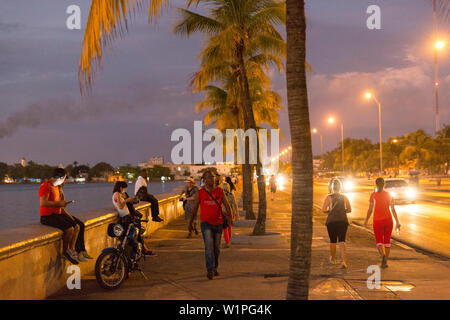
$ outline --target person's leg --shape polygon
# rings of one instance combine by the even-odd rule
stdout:
[[[228,232],[231,230],[231,226],[230,226],[225,229],[223,229],[223,233],[225,242],[227,245],[229,244],[231,239],[230,240],[231,232]]]
[[[212,277],[212,275],[214,270],[215,262],[214,263],[215,258],[214,253],[214,242],[213,233],[211,229],[212,226],[205,222],[201,222],[201,229],[205,247],[205,257],[206,267],[208,274],[208,278]]]
[[[80,229],[78,224],[75,224],[73,227],[73,232],[72,236],[70,240],[69,247],[70,249],[76,251],[75,248],[75,244],[77,240],[79,232]]]
[[[157,199],[151,194],[147,193],[146,197],[147,201],[151,203],[151,209],[152,219],[160,219],[159,216],[159,203]]]
[[[347,268],[346,253],[346,241],[345,243],[346,237],[346,231],[347,233],[348,224],[345,222],[341,223],[340,223],[338,235],[338,240],[340,247],[340,251],[342,262],[342,267]]]
[[[375,235],[376,246],[380,255],[384,261],[385,252],[384,254],[383,242],[384,230],[383,224],[376,221],[374,221],[373,224],[374,235]]]
[[[391,238],[393,227],[393,223],[391,220],[390,223],[386,224],[384,230],[384,240],[383,242],[385,249],[386,262],[389,257],[391,244]]]
[[[75,251],[77,251],[79,253],[83,251],[86,251],[84,239],[85,226],[83,222],[77,218],[73,216],[72,216],[79,227],[79,231],[77,239],[75,245]]]
[[[334,264],[336,264],[336,251],[337,235],[335,227],[335,223],[330,223],[328,224],[327,225],[327,229],[330,241],[330,262]]]
[[[72,227],[70,227],[63,231],[63,252],[66,252],[70,247],[71,240],[73,237],[74,232],[74,228]]]
[[[224,228],[220,225],[221,226],[214,226],[213,232],[214,242],[214,271],[215,275],[218,275],[218,272],[217,272],[219,264],[220,248],[221,241],[223,229]]]

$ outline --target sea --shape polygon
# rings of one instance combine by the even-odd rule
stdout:
[[[32,223],[40,222],[39,199],[38,194],[39,184],[0,184],[0,230],[17,227]],[[112,192],[114,183],[87,183],[83,184],[66,184],[64,187],[64,192],[67,200],[75,200],[75,204],[70,204],[67,208],[70,213],[75,215],[80,212],[98,209],[110,208],[113,213],[112,196]],[[148,191],[159,199],[158,195],[172,192],[176,189],[185,185],[184,181],[168,181],[166,182],[148,182]],[[131,196],[134,194],[134,183],[129,185],[127,193]]]

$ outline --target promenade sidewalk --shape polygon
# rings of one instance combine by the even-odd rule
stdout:
[[[83,278],[81,290],[69,290],[65,288],[49,299],[228,299],[232,300],[245,299],[285,299],[289,264],[289,248],[291,214],[290,195],[285,192],[278,192],[276,201],[268,200],[268,232],[275,234],[264,238],[250,238],[251,228],[234,227],[233,231],[234,243],[229,249],[222,249],[219,268],[220,276],[211,281],[206,278],[203,245],[200,235],[187,240],[186,223],[181,219],[156,232],[147,242],[150,247],[158,253],[157,257],[146,259],[145,266],[146,281],[139,273],[131,275],[121,288],[113,291],[105,291],[98,286],[93,275]],[[328,237],[324,222],[325,217],[320,213],[314,216],[314,226],[312,262],[310,286],[310,299],[450,299],[450,262],[435,259],[394,243],[388,268],[382,271],[382,287],[378,290],[368,290],[366,282],[369,275],[366,271],[369,265],[379,264],[379,258],[374,243],[373,236],[366,230],[353,226],[349,228],[348,253],[349,270],[330,265],[328,261],[329,251]]]

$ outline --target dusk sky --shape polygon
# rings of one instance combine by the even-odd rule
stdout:
[[[192,94],[188,85],[190,75],[199,68],[197,55],[202,43],[200,35],[187,39],[174,35],[171,30],[178,17],[175,7],[185,5],[185,1],[171,1],[171,8],[166,9],[156,25],[147,24],[147,11],[138,12],[132,20],[128,32],[105,51],[102,70],[96,74],[91,95],[81,97],[78,84],[78,65],[83,34],[89,10],[90,0],[0,0],[0,162],[18,163],[22,157],[40,163],[67,165],[75,161],[92,165],[102,160],[115,165],[143,162],[154,156],[164,156],[165,161],[170,161],[170,151],[176,143],[170,141],[171,132],[178,128],[193,129],[193,121],[202,119],[203,115],[194,113],[195,103],[203,97],[199,94]],[[345,137],[378,139],[378,112],[375,103],[366,101],[363,97],[365,89],[371,89],[382,104],[383,138],[400,135],[422,128],[431,134],[434,129],[434,106],[432,32],[432,1],[422,0],[369,1],[359,0],[311,0],[307,2],[307,59],[314,69],[308,76],[311,124],[323,133],[325,150],[336,148],[338,129],[327,125],[326,118],[331,114],[344,123]],[[441,124],[450,124],[450,58],[449,20],[440,23],[440,31],[448,44],[439,56]],[[280,125],[283,136],[280,146],[288,146],[290,139],[286,102],[285,75],[272,72],[273,88],[282,95],[285,110],[280,113]],[[66,26],[66,8],[72,4],[80,5],[82,12],[82,30],[68,30]],[[373,3],[381,7],[381,30],[369,30],[366,26],[366,8]],[[315,155],[320,152],[319,136],[313,136],[313,148]]]

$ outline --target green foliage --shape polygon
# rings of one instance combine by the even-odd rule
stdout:
[[[161,178],[162,176],[166,177],[170,177],[173,178],[173,176],[171,173],[170,168],[162,166],[156,165],[152,168],[148,169],[148,174],[149,178]]]
[[[450,163],[450,126],[446,125],[434,138],[428,134],[423,130],[419,130],[405,135],[393,138],[389,138],[387,142],[383,142],[383,168],[387,170],[391,169],[397,170],[401,167],[409,169],[418,169],[427,170],[429,174],[435,174],[448,172]],[[345,165],[346,171],[357,172],[374,172],[379,170],[379,143],[373,144],[369,139],[354,139],[348,138],[344,140],[344,147]],[[322,159],[321,170],[334,171],[342,169],[342,156],[340,144],[337,148],[322,155]]]
[[[92,177],[103,177],[109,174],[113,174],[114,172],[114,168],[109,164],[105,162],[99,162],[93,167],[89,170],[89,176]]]
[[[118,169],[120,174],[126,179],[134,179],[138,177],[139,175],[140,168],[138,167],[132,166],[129,164],[125,164],[127,165],[121,166]]]

